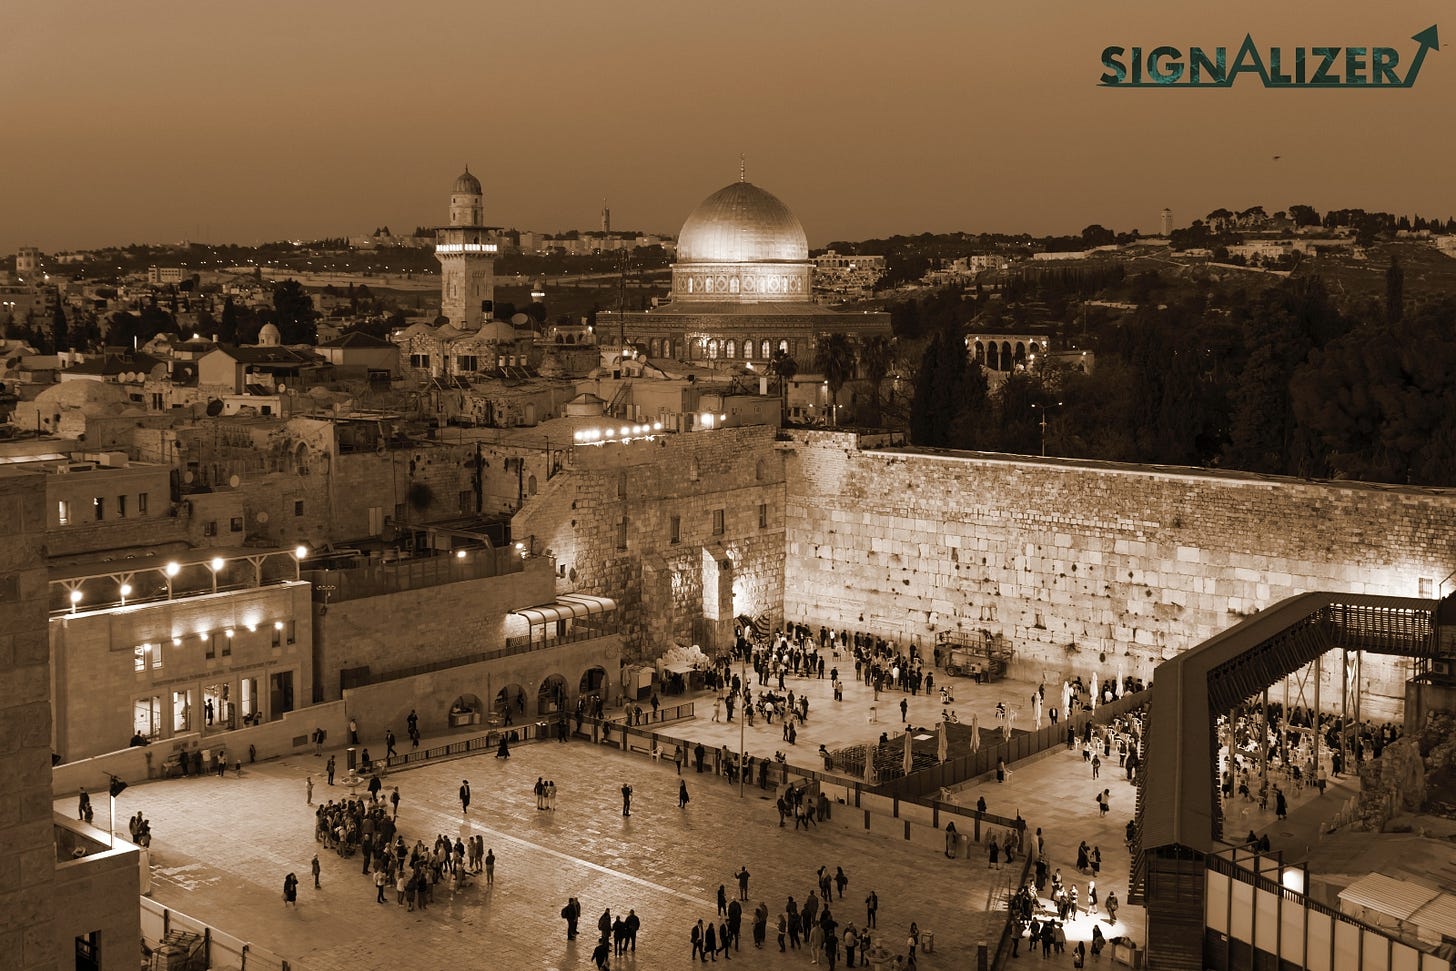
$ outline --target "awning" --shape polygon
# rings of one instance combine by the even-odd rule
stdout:
[[[1437,890],[1409,881],[1398,880],[1380,873],[1372,873],[1351,884],[1339,892],[1339,898],[1344,903],[1367,908],[1400,921],[1409,920],[1413,914],[1438,896]]]
[[[1433,900],[1419,908],[1411,918],[1423,937],[1432,937],[1438,935],[1444,938],[1456,938],[1456,897],[1443,892]]]
[[[543,625],[563,620],[572,620],[616,610],[616,602],[609,598],[580,594],[563,594],[553,603],[515,609],[512,613],[526,618],[530,626]]]

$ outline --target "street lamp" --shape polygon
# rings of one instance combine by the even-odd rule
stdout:
[[[1041,410],[1041,417],[1039,423],[1041,431],[1041,456],[1046,457],[1046,432],[1048,421],[1046,411],[1052,407],[1061,407],[1063,402],[1059,401],[1046,404],[1032,403],[1031,408]]]
[[[173,599],[173,580],[180,570],[180,564],[175,561],[171,561],[166,564],[162,570],[167,588],[167,596],[168,600]]]
[[[212,574],[212,592],[216,595],[218,586],[218,575],[225,565],[225,561],[220,557],[215,557],[208,563]]]
[[[305,545],[299,544],[294,549],[293,554],[295,561],[295,580],[301,579],[301,562],[309,555],[309,550]]]

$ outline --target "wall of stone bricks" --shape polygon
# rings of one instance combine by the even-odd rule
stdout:
[[[46,537],[44,495],[27,477],[0,476],[0,953],[3,963],[20,971],[58,967],[61,956],[56,948],[55,895],[55,859],[50,792],[51,737],[49,651],[47,638],[46,571],[42,554]]]
[[[777,615],[783,595],[784,467],[771,426],[752,426],[686,434],[666,434],[647,440],[572,448],[564,469],[549,480],[512,520],[513,538],[532,543],[536,553],[550,552],[558,567],[557,589],[617,598],[624,623],[624,653],[628,660],[654,659],[675,643],[701,643],[705,650],[731,642],[732,620],[705,621],[703,607],[704,550],[729,557],[733,565],[734,613]],[[723,511],[722,534],[715,534],[715,510]],[[672,542],[671,522],[678,516],[678,542]]]
[[[962,454],[862,449],[852,433],[793,432],[787,463],[785,611],[789,618],[931,643],[938,631],[987,629],[1012,639],[1025,674],[1054,678],[1096,671],[1148,677],[1157,662],[1290,595],[1315,590],[1417,597],[1425,579],[1432,590],[1455,569],[1456,491],[1251,477],[1238,474]],[[1363,674],[1373,715],[1388,718],[1398,707],[1410,666],[1403,660],[1367,656]],[[1322,701],[1338,699],[1339,675],[1329,663],[1322,679]]]
[[[524,618],[510,616],[510,611],[555,600],[554,579],[550,562],[544,559],[527,560],[523,572],[443,584],[372,597],[314,605],[315,650],[323,701],[341,698],[340,671],[367,666],[376,674],[504,648],[506,637],[527,634],[528,628]]]
[[[114,846],[56,866],[55,923],[55,945],[58,952],[69,959],[76,937],[98,933],[102,971],[130,971],[137,966],[140,923],[138,900],[140,889],[139,851],[128,842],[124,812],[121,808],[116,827],[122,838]],[[105,818],[110,811],[105,785],[92,792],[96,827],[77,825],[87,836],[105,848],[108,842]],[[62,960],[58,967],[72,967],[74,963]]]

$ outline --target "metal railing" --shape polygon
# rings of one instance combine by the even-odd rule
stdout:
[[[471,753],[497,749],[502,739],[506,738],[508,745],[549,740],[556,738],[556,732],[563,719],[558,714],[550,720],[536,720],[519,725],[505,726],[490,730],[485,734],[455,741],[431,748],[411,751],[379,760],[387,769],[395,769],[428,762],[432,759],[463,756]]]
[[[518,648],[522,650],[530,650],[593,639],[620,633],[621,625],[610,613],[590,618],[601,622],[594,624],[585,619],[574,621],[565,634],[552,633],[547,636],[537,636],[532,634],[511,636],[506,639],[508,648]]]
[[[373,562],[345,568],[304,570],[304,577],[314,583],[314,600],[332,603],[432,587],[452,583],[518,573],[524,569],[525,559],[511,547],[497,549],[479,548],[464,550],[465,556],[447,554],[411,558],[388,562]]]

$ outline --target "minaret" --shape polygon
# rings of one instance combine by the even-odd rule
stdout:
[[[601,213],[601,232],[605,235],[609,235],[611,231],[610,224],[610,210],[607,205],[606,199],[604,197]]]
[[[436,257],[441,266],[441,313],[452,326],[462,329],[473,328],[490,319],[494,296],[493,264],[498,244],[489,241],[484,223],[482,186],[478,179],[469,172],[467,167],[452,188],[448,225],[437,229]]]
[[[1170,235],[1172,228],[1172,221],[1173,215],[1171,209],[1165,208],[1161,211],[1160,217],[1161,221],[1161,234],[1165,237]]]

